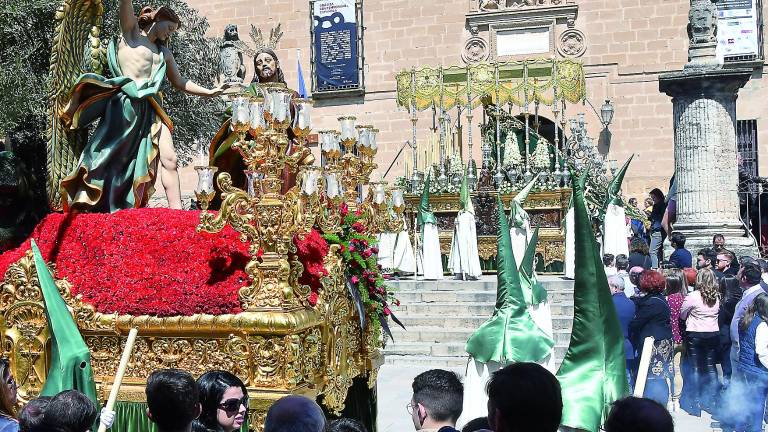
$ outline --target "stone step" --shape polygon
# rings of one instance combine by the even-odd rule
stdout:
[[[489,317],[493,314],[494,308],[494,303],[464,302],[404,303],[401,299],[401,304],[397,309],[397,317],[404,317],[414,315],[414,314],[424,316],[435,316],[452,315],[456,316],[463,315],[481,315],[485,314]],[[573,315],[573,305],[551,304],[550,307],[552,315]]]
[[[496,277],[484,277],[476,281],[461,281],[450,279],[446,279],[437,281],[415,280],[411,279],[391,280],[387,281],[387,284],[398,290],[405,291],[488,291],[496,292]],[[540,277],[539,279],[547,290],[558,291],[572,291],[573,287],[573,281],[551,276],[549,277]]]
[[[477,290],[447,291],[424,291],[410,290],[396,291],[395,296],[403,303],[413,304],[414,303],[442,303],[453,302],[458,303],[473,302],[494,304],[496,300],[496,290],[485,291]],[[573,290],[558,291],[548,290],[548,299],[551,304],[565,304],[572,305],[573,301]]]
[[[443,316],[439,315],[433,316],[425,316],[419,313],[407,314],[397,313],[397,317],[402,321],[406,328],[429,327],[439,327],[447,329],[476,329],[486,321],[490,316],[489,314],[477,315]],[[554,331],[565,330],[570,331],[572,323],[572,316],[554,315],[552,317]]]
[[[475,329],[448,329],[441,327],[410,327],[405,330],[396,325],[392,330],[395,342],[445,343],[467,341],[472,334],[474,333]],[[570,330],[556,330],[553,335],[556,344],[568,344],[570,340]]]
[[[466,366],[468,358],[468,356],[444,357],[437,357],[418,355],[407,355],[385,354],[385,364],[404,366],[425,366],[431,368],[442,368]]]
[[[441,358],[444,357],[458,357],[466,355],[465,348],[467,344],[457,342],[441,343],[403,342],[396,342],[388,345],[384,351],[385,355],[422,356],[428,356]],[[555,355],[556,359],[562,359],[569,346],[566,344],[555,344]]]

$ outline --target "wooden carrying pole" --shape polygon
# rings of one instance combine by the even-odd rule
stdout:
[[[108,411],[114,411],[114,405],[115,405],[121,383],[125,373],[133,348],[138,332],[137,328],[132,328],[129,332],[125,347],[123,352],[121,358],[117,372],[110,393],[105,409]],[[99,426],[98,432],[106,432],[107,428],[101,423]]]
[[[654,338],[650,336],[644,339],[643,350],[641,356],[636,383],[633,396],[637,397],[643,397],[646,381],[651,360],[652,352],[654,344]]]

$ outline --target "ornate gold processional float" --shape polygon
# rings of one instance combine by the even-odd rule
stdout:
[[[275,400],[287,394],[301,394],[316,398],[330,413],[338,415],[344,410],[350,388],[364,379],[365,386],[373,390],[382,357],[380,350],[385,342],[382,328],[388,332],[389,308],[381,315],[361,302],[354,286],[350,288],[349,265],[344,259],[343,246],[331,243],[321,265],[326,269],[316,301],[309,303],[310,288],[298,282],[305,268],[297,257],[295,243],[314,229],[326,235],[341,235],[347,211],[358,211],[362,228],[354,236],[375,236],[377,230],[392,223],[391,213],[380,207],[384,201],[383,184],[374,184],[365,200],[357,202],[357,188],[368,183],[377,150],[377,130],[371,126],[357,125],[354,117],[340,117],[340,131],[321,131],[325,167],[301,165],[309,151],[305,143],[311,129],[310,116],[312,100],[295,98],[295,92],[279,84],[259,85],[259,95],[237,94],[232,99],[231,129],[239,137],[233,146],[244,159],[248,183],[243,189],[234,186],[228,173],[217,176],[222,202],[219,212],[208,211],[208,205],[214,197],[214,166],[197,166],[199,181],[195,192],[202,208],[197,230],[215,234],[229,225],[248,246],[250,261],[244,266],[249,282],[238,291],[241,313],[220,315],[200,314],[164,317],[98,313],[93,306],[70,294],[71,283],[57,278],[57,283],[91,352],[93,369],[100,396],[106,399],[130,328],[140,331],[117,400],[128,405],[145,402],[144,388],[148,375],[155,369],[173,367],[188,371],[196,377],[211,369],[225,369],[240,377],[249,389],[249,428],[254,431],[261,430],[268,406]],[[49,363],[50,340],[40,288],[31,252],[7,269],[0,291],[0,331],[3,339],[2,354],[11,359],[14,374],[20,382],[19,397],[25,402],[40,393]],[[281,194],[285,173],[299,177],[296,186]],[[128,412],[143,417],[141,406]]]
[[[455,216],[459,210],[458,193],[462,177],[466,173],[476,209],[478,249],[484,270],[493,270],[496,246],[495,193],[501,191],[503,203],[509,203],[517,190],[538,175],[536,186],[523,205],[531,218],[531,225],[541,228],[537,252],[539,262],[537,271],[559,273],[565,256],[563,222],[570,200],[570,169],[589,169],[596,178],[607,179],[616,166],[599,154],[585,131],[583,114],[569,122],[570,135],[566,137],[566,105],[587,102],[585,76],[582,64],[569,59],[528,59],[518,61],[470,64],[466,66],[411,68],[397,74],[397,104],[409,111],[412,124],[411,155],[405,166],[405,175],[398,179],[398,185],[407,190],[406,207],[409,223],[413,221],[426,174],[431,172],[430,203],[437,219],[442,255],[449,255]],[[478,107],[482,107],[480,126],[481,166],[477,166],[473,157],[473,128]],[[433,117],[428,140],[417,140],[419,112],[431,110]],[[544,107],[548,108],[551,120],[541,114]],[[607,101],[603,108],[612,114],[612,107]],[[467,139],[465,153],[464,135]]]

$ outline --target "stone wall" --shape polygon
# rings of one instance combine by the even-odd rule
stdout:
[[[621,161],[633,153],[638,154],[625,179],[627,193],[642,198],[653,186],[665,189],[673,170],[672,102],[658,91],[658,73],[680,69],[687,60],[687,42],[686,29],[689,1],[642,2],[638,0],[575,0],[578,10],[575,27],[585,35],[586,50],[580,59],[586,65],[588,98],[598,110],[604,99],[609,98],[614,102],[616,113],[610,129],[612,135],[609,157]],[[466,25],[466,15],[477,6],[472,0],[369,0],[364,3],[366,96],[362,99],[323,101],[317,105],[313,115],[316,130],[337,126],[336,117],[343,114],[352,114],[380,129],[379,164],[386,168],[403,142],[410,138],[410,123],[406,112],[397,108],[394,99],[394,76],[399,70],[422,65],[462,65],[461,54],[465,41],[470,35]],[[221,35],[226,24],[237,23],[244,38],[251,23],[267,31],[279,21],[286,32],[277,51],[288,82],[295,87],[298,49],[306,80],[310,82],[309,2],[305,0],[246,1],[190,0],[190,4],[208,18],[211,24],[210,35]],[[758,119],[759,142],[768,142],[767,88],[757,72],[738,99],[738,119]],[[580,105],[567,108],[568,117],[586,111],[590,135],[597,139],[600,129],[599,120],[589,107]],[[194,186],[194,172],[187,167],[182,174],[183,189],[187,194]],[[432,116],[426,114],[421,117],[418,140],[426,140]],[[387,178],[392,179],[402,171],[402,156]],[[761,174],[768,175],[768,160],[760,160]],[[479,145],[475,145],[475,158],[479,161]],[[253,67],[249,63],[247,77],[251,76]],[[765,5],[763,15],[768,13]]]

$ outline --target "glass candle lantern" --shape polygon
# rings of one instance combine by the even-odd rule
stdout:
[[[198,171],[198,182],[195,191],[200,194],[210,194],[214,192],[214,186],[213,184],[214,174],[217,170],[216,167],[208,166],[198,166],[194,168]]]
[[[355,128],[356,117],[352,116],[346,116],[342,117],[339,117],[338,120],[340,122],[341,132],[340,139],[343,141],[353,141],[357,138]]]
[[[403,192],[401,189],[393,189],[392,192],[392,203],[393,207],[400,207],[404,205],[404,201]]]
[[[335,198],[341,194],[340,187],[335,173],[327,173],[326,176],[326,196],[331,199]]]
[[[312,101],[308,99],[297,99],[296,102],[297,112],[293,123],[292,128],[296,135],[302,137],[307,135],[311,129],[311,117]]]
[[[249,111],[250,119],[250,131],[252,135],[256,135],[262,133],[266,128],[266,122],[264,121],[263,112],[264,99],[260,97],[255,97],[250,99],[250,107]]]
[[[289,93],[287,89],[279,88],[273,88],[270,92],[270,112],[273,124],[277,128],[283,129],[288,126],[290,118],[290,109],[291,93]]]
[[[369,147],[369,133],[370,127],[365,125],[356,126],[357,134],[357,141],[358,147],[367,148]]]
[[[377,150],[377,136],[379,132],[379,129],[373,128],[372,127],[369,131],[369,146],[373,151]]]
[[[378,204],[379,205],[385,202],[386,196],[384,185],[384,183],[377,183],[374,188],[374,195],[373,199],[374,203]]]
[[[304,194],[309,196],[314,194],[317,190],[317,185],[320,174],[319,170],[313,167],[308,169],[303,172],[302,184],[301,189]]]

